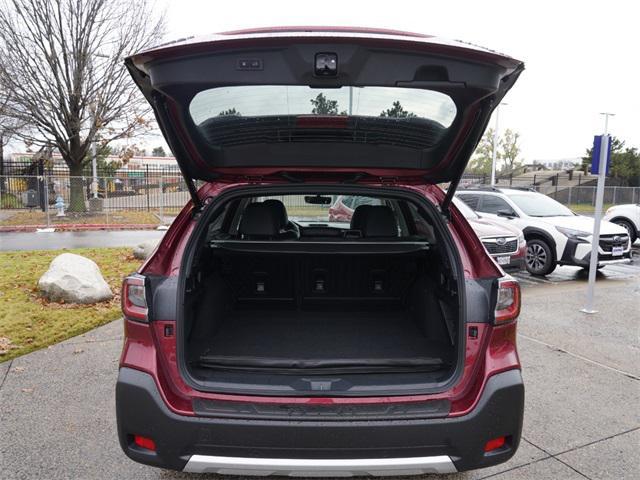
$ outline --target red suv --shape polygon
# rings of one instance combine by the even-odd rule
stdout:
[[[187,40],[140,53],[125,62],[151,106],[182,171],[192,199],[172,224],[155,253],[123,284],[122,301],[126,332],[116,391],[119,440],[125,453],[138,462],[176,470],[248,475],[398,475],[453,472],[494,465],[509,459],[519,446],[525,397],[516,345],[516,322],[520,307],[520,286],[497,266],[451,200],[462,173],[495,108],[523,70],[522,62],[475,46],[395,31],[308,28],[242,31],[222,34],[201,41]],[[370,199],[357,207],[349,220],[329,222],[328,206],[340,195]],[[435,184],[451,183],[446,194]]]

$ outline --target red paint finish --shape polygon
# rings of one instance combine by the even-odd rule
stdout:
[[[312,26],[283,26],[281,27],[269,27],[246,29],[230,31],[220,32],[220,35],[243,35],[296,32],[333,32],[363,34],[375,34],[426,38],[432,38],[432,36],[423,34],[390,29],[373,28],[363,27],[334,27]]]
[[[164,337],[164,325],[176,326],[174,321],[155,321],[150,324],[145,324],[125,319],[126,337],[120,365],[146,372],[154,378],[164,400],[173,412],[182,415],[194,415],[191,403],[194,398],[224,401],[278,404],[367,404],[423,402],[448,398],[452,403],[450,416],[460,416],[469,413],[477,402],[487,380],[491,375],[511,369],[520,368],[519,358],[515,349],[515,323],[508,325],[496,327],[481,323],[467,323],[467,328],[474,326],[479,330],[476,338],[467,337],[467,342],[463,375],[458,384],[448,391],[439,394],[374,397],[285,397],[221,394],[196,391],[184,383],[178,371],[175,336]]]
[[[125,317],[125,340],[120,366],[144,371],[153,377],[166,404],[176,414],[193,416],[192,399],[197,398],[238,402],[289,404],[368,404],[422,402],[443,399],[451,400],[450,417],[466,415],[474,408],[489,377],[507,370],[521,368],[516,348],[516,322],[497,326],[481,323],[469,323],[465,328],[476,327],[478,334],[474,339],[467,334],[465,356],[462,376],[456,385],[449,390],[438,394],[376,397],[283,397],[236,395],[201,392],[193,389],[184,382],[178,370],[175,335],[164,336],[165,326],[170,325],[175,333],[175,321],[155,320],[150,323],[143,323]],[[177,276],[186,243],[194,227],[191,211],[192,207],[189,203],[174,221],[158,248],[140,269],[140,273],[170,276]],[[457,246],[467,278],[496,278],[502,276],[502,272],[487,254],[483,246],[464,217],[452,206],[452,219],[448,227]],[[431,185],[394,185],[419,193],[436,205],[441,203],[445,194],[439,187]],[[199,192],[200,199],[213,197],[228,189],[247,184],[210,183],[204,185]]]

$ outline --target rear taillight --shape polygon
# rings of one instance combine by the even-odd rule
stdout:
[[[124,316],[131,319],[145,322],[148,321],[148,309],[145,290],[145,277],[137,274],[125,278],[123,282],[121,299],[122,309]]]
[[[506,279],[501,279],[499,282],[495,312],[495,319],[494,323],[497,325],[503,324],[517,319],[520,313],[521,299],[519,283],[510,277]]]

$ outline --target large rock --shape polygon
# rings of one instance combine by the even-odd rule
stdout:
[[[96,263],[89,259],[75,254],[65,253],[56,257],[51,263],[48,271],[39,279],[38,286],[42,294],[51,301],[63,301],[69,303],[91,304],[112,299],[113,295],[109,286],[105,281]]]
[[[138,259],[144,260],[149,257],[156,247],[158,242],[154,241],[147,241],[139,244],[133,249],[133,256]]]

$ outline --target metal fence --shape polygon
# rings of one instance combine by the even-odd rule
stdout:
[[[541,186],[559,188],[567,186],[592,186],[596,184],[597,180],[596,176],[573,171],[565,172],[558,172],[550,173],[542,170],[533,172],[516,174],[512,173],[506,174],[501,174],[496,176],[496,185],[504,187]],[[489,185],[491,180],[490,174],[483,174],[465,173],[462,178],[461,183],[464,185]],[[609,183],[615,183],[619,180],[609,179]]]
[[[571,186],[557,189],[543,186],[541,187],[534,187],[535,190],[547,195],[561,203],[568,205],[595,206],[596,200],[596,186]],[[609,204],[613,205],[622,204],[634,204],[640,202],[640,187],[605,186],[603,200],[604,204]]]
[[[43,175],[0,175],[0,210],[5,211],[4,218],[13,217],[12,224],[41,224],[77,222],[80,216],[85,223],[168,223],[190,199],[186,185],[178,170],[161,170],[145,169],[122,172],[115,176],[98,176],[96,192],[93,187],[92,176],[71,177],[67,174],[50,174],[45,171]],[[583,212],[595,204],[595,186],[588,185],[570,186],[546,183],[528,186],[567,205],[584,207]],[[640,203],[640,187],[606,186],[604,197],[604,204]],[[306,204],[303,196],[286,196],[285,201],[288,207],[304,214],[307,209],[314,214],[321,206]],[[73,202],[80,202],[79,208],[69,208]],[[85,210],[81,215],[68,211]],[[479,183],[470,181],[467,176],[467,185]],[[7,222],[0,217],[0,225]],[[59,216],[63,211],[65,216]]]
[[[88,211],[119,210],[134,210],[145,211],[182,208],[189,199],[189,194],[183,178],[178,173],[171,175],[136,175],[128,177],[97,177],[97,192],[92,187],[92,177],[79,177],[40,175],[26,176],[8,175],[0,176],[0,209],[44,209],[47,202],[51,205],[61,201],[68,208],[72,201],[79,201],[72,197],[72,188],[76,188],[84,204],[84,209]]]
[[[5,212],[0,217],[0,225],[24,225],[53,226],[68,223],[101,224],[167,224],[191,199],[184,180],[179,172],[148,172],[133,171],[126,176],[97,176],[97,190],[93,184],[93,176],[72,177],[67,175],[0,175],[0,212]],[[292,215],[318,217],[326,217],[328,205],[317,206],[306,203],[304,196],[298,195],[278,196],[285,204]]]

